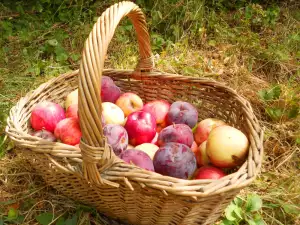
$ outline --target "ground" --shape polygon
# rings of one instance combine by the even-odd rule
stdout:
[[[136,1],[143,9],[146,14],[151,36],[152,50],[156,59],[156,67],[162,71],[190,76],[210,78],[224,83],[235,90],[252,104],[253,109],[265,131],[264,145],[265,151],[262,172],[253,184],[243,190],[233,204],[239,208],[240,216],[228,208],[220,220],[224,224],[261,224],[261,217],[266,224],[291,225],[300,224],[300,188],[297,182],[300,178],[300,162],[299,158],[300,134],[299,106],[300,98],[300,74],[299,70],[300,48],[300,15],[299,4],[295,1],[259,1],[237,1],[233,4],[222,1],[212,3],[195,1],[184,1],[158,0],[145,1]],[[50,187],[46,186],[43,181],[28,164],[16,155],[13,144],[7,139],[4,130],[9,109],[25,94],[51,78],[68,71],[77,69],[83,44],[95,20],[113,1],[71,1],[67,3],[58,1],[21,1],[13,3],[7,0],[0,4],[0,75],[0,224],[18,223],[25,224],[48,224],[49,221],[58,224],[110,224],[114,223],[88,207],[81,205],[62,196]],[[128,20],[121,22],[109,47],[105,68],[134,68],[138,58],[136,41],[132,26]],[[238,204],[239,198],[247,205]],[[249,204],[255,207],[249,209]]]

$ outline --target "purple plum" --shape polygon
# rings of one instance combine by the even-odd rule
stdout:
[[[176,124],[185,124],[192,128],[195,126],[198,120],[198,112],[196,108],[194,106],[187,102],[179,101],[175,101],[170,107],[170,109],[167,116],[167,124],[170,125],[175,123]]]
[[[158,138],[158,142],[157,140],[158,146],[162,146],[167,143],[172,142],[174,142],[184,144],[188,146],[189,147],[191,147],[194,140],[192,129],[187,125],[185,124],[173,124],[175,125],[171,125],[165,128],[159,133]]]
[[[109,77],[107,76],[102,76],[101,83],[101,98],[102,102],[110,102],[115,103],[118,98],[120,97],[121,93],[121,91],[119,87],[115,85],[114,81]]]
[[[120,126],[122,125],[110,124],[108,124],[104,126],[103,131],[104,134],[107,138],[108,144],[110,144],[115,154],[118,156],[127,148],[128,144],[128,136],[127,132],[124,127]]]
[[[148,154],[140,150],[134,149],[127,149],[120,154],[119,157],[126,162],[126,163],[131,164],[131,163],[137,166],[147,170],[150,171],[154,171],[153,161],[151,159]]]
[[[170,142],[159,148],[157,152],[155,153],[153,161],[155,172],[165,175],[177,178],[183,179],[187,179],[191,178],[197,168],[196,158],[194,154],[191,149],[187,146],[183,144],[178,143]]]

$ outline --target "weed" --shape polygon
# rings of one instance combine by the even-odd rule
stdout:
[[[151,38],[152,50],[156,57],[157,68],[163,71],[197,77],[208,77],[225,83],[236,90],[250,101],[257,116],[266,129],[265,144],[266,156],[262,175],[233,201],[225,211],[223,224],[264,224],[299,224],[300,191],[295,180],[299,180],[299,147],[300,143],[299,98],[299,60],[300,56],[299,11],[294,7],[288,7],[275,1],[253,1],[237,0],[233,1],[157,0],[136,0],[146,14]],[[55,1],[46,0],[36,1],[17,1],[3,0],[0,4],[0,75],[0,155],[3,159],[0,166],[0,193],[5,193],[8,197],[7,203],[0,213],[0,224],[17,223],[29,224],[34,223],[45,224],[51,222],[55,224],[113,224],[109,220],[97,213],[95,209],[84,206],[65,198],[52,189],[44,186],[43,181],[34,175],[34,171],[25,167],[26,163],[16,158],[11,159],[14,155],[13,146],[4,134],[4,129],[9,110],[19,98],[42,83],[66,71],[78,68],[82,48],[95,20],[106,8],[117,1],[95,1],[91,0]],[[133,69],[138,59],[138,51],[132,24],[127,20],[123,20],[117,30],[109,47],[105,67]]]

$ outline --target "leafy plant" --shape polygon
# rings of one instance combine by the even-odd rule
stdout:
[[[295,118],[299,115],[300,111],[299,102],[299,98],[295,92],[291,90],[283,96],[281,87],[277,85],[269,89],[265,89],[258,92],[258,94],[260,98],[265,104],[266,105],[265,110],[266,114],[273,120],[287,119],[291,119]]]
[[[256,225],[266,225],[259,211],[261,210],[262,206],[262,202],[261,198],[257,195],[255,194],[249,194],[246,200],[244,200],[238,197],[236,197],[232,203],[226,208],[225,213],[225,217],[220,224],[221,225],[237,225],[241,224]]]

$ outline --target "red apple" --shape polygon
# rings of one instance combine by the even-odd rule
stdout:
[[[204,166],[209,165],[210,161],[207,155],[206,150],[206,145],[207,141],[205,141],[198,147],[197,148],[195,152],[194,152],[196,157],[198,166]]]
[[[55,137],[61,141],[63,143],[70,145],[74,145],[79,144],[81,137],[82,136],[79,123],[77,119],[72,117],[73,118],[67,118],[60,121],[57,125],[54,132]]]
[[[130,144],[134,146],[139,145],[145,143],[150,143],[153,139],[155,137],[156,131],[156,124],[155,119],[150,113],[142,111],[138,111],[130,114],[127,119],[125,126],[124,126],[128,133],[129,141]]]
[[[212,164],[218,167],[223,168],[232,168],[236,166],[240,165],[245,161],[248,151],[249,147],[249,143],[248,139],[244,133],[237,129],[233,127],[227,125],[223,125],[213,129],[210,133],[207,140],[206,149],[207,154]]]
[[[143,108],[143,102],[141,98],[136,94],[134,93],[128,92],[123,94],[117,99],[116,104],[118,106],[123,110],[125,117],[134,112],[139,111]]]
[[[78,119],[78,104],[73,104],[69,106],[66,111],[66,118],[70,118],[73,117],[77,119]]]
[[[227,175],[220,169],[212,166],[203,166],[197,170],[195,174],[194,179],[219,179]]]
[[[155,117],[157,126],[157,132],[160,132],[163,128],[167,126],[167,115],[170,108],[170,104],[167,101],[163,100],[153,100],[155,101],[148,102],[148,103],[144,105],[143,110],[150,113]]]
[[[124,121],[124,114],[121,108],[120,108],[116,105],[114,103],[108,102],[103,102],[102,105],[102,118],[104,118],[104,123],[107,124],[114,124],[123,125]]]
[[[198,123],[197,127],[195,129],[194,134],[194,138],[197,144],[199,145],[205,141],[206,141],[211,130],[219,126],[227,124],[223,121],[218,119],[212,118],[207,118]]]
[[[53,102],[48,101],[44,101],[42,102],[37,104],[33,109],[31,114],[30,121],[32,128],[37,131],[38,130],[43,130],[43,129],[48,131],[53,132],[58,122],[65,118],[65,114],[64,110],[60,105]]]
[[[67,109],[70,105],[77,104],[78,104],[78,89],[77,89],[73,91],[68,94],[65,101],[65,109]]]
[[[196,154],[196,153],[198,150],[198,146],[196,142],[194,140],[191,146],[191,150]]]

